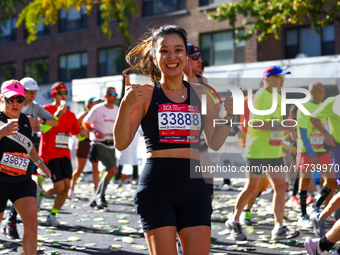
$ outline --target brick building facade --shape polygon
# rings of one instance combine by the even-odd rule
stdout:
[[[9,77],[19,79],[25,76],[33,76],[40,72],[45,72],[37,77],[39,84],[50,84],[58,80],[70,81],[75,78],[86,78],[118,74],[123,70],[124,56],[123,38],[120,32],[116,31],[114,22],[111,26],[113,33],[112,39],[102,34],[99,19],[100,13],[99,8],[94,8],[89,16],[74,14],[73,18],[65,13],[60,14],[59,22],[46,30],[42,26],[42,34],[37,40],[30,44],[26,44],[25,30],[22,24],[19,28],[6,29],[3,41],[0,37],[0,77],[1,81]],[[150,28],[166,24],[177,24],[186,29],[190,42],[199,46],[203,54],[203,59],[208,60],[210,66],[238,63],[247,63],[283,59],[287,58],[287,51],[291,52],[289,56],[294,56],[304,48],[304,41],[305,35],[312,35],[312,38],[316,38],[312,30],[308,26],[304,29],[287,27],[283,28],[280,40],[275,40],[273,36],[258,44],[256,35],[247,41],[238,44],[234,42],[235,34],[228,21],[209,21],[203,11],[213,9],[216,5],[214,0],[190,0],[164,1],[160,6],[154,0],[135,0],[140,6],[140,15],[131,19],[130,24],[130,33],[135,44],[142,34]],[[338,22],[330,25],[321,37],[321,50],[310,49],[311,55],[328,55],[340,53],[340,28]],[[77,27],[74,22],[77,15],[78,15],[83,26]],[[237,27],[242,30],[242,17],[238,17]],[[71,29],[67,29],[67,23],[72,23]],[[17,10],[19,11],[23,8],[19,6]]]

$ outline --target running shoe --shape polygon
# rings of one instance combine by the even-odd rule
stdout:
[[[92,200],[89,204],[90,207],[96,207],[97,205],[96,201],[94,200]]]
[[[4,222],[2,229],[2,233],[12,239],[18,239],[20,238],[18,233],[16,225],[16,221],[11,221],[7,218]]]
[[[305,248],[309,255],[327,255],[330,253],[327,251],[322,251],[319,246],[319,243],[320,239],[312,239],[308,237],[305,241],[304,244]]]
[[[237,223],[231,220],[229,220],[225,222],[226,227],[230,230],[231,230],[231,234],[230,234],[233,239],[238,240],[245,240],[247,239],[246,235],[242,232],[242,228],[240,224],[241,223]]]
[[[315,235],[320,238],[324,236],[326,232],[325,231],[325,221],[320,217],[320,213],[316,213],[311,215],[311,220],[312,222]]]
[[[57,227],[61,225],[54,215],[51,214],[47,216],[47,218],[46,225],[51,226]]]
[[[287,205],[293,207],[297,207],[301,204],[300,203],[299,199],[295,196],[291,196],[287,202]]]
[[[221,190],[226,191],[235,191],[236,190],[233,186],[226,184],[224,184],[221,189]]]
[[[326,222],[333,224],[336,222],[336,221],[335,217],[331,216],[329,216],[328,218],[327,216]]]
[[[307,195],[306,202],[307,205],[314,203],[314,199],[311,197]]]
[[[301,216],[298,221],[297,225],[300,227],[309,228],[313,227],[313,226],[312,222],[307,214],[306,214],[302,216]]]
[[[39,212],[41,205],[41,203],[43,199],[43,195],[42,197],[41,194],[42,190],[37,190],[37,197],[36,195],[37,199],[37,209]]]
[[[96,201],[97,205],[97,207],[101,209],[105,207],[106,208],[108,207],[107,200],[106,202],[105,196],[102,196],[98,197]]]
[[[108,207],[108,205],[106,201],[105,196],[99,196],[101,197],[96,197],[95,200],[90,203],[90,206],[93,207],[97,207],[97,209],[103,209]]]
[[[296,237],[299,236],[300,232],[297,230],[290,231],[286,226],[282,226],[278,228],[274,228],[271,233],[271,240],[276,240],[291,239]]]
[[[131,184],[134,185],[138,185],[138,180],[139,180],[137,177],[136,179],[132,179]]]
[[[251,220],[252,216],[250,212],[251,211],[246,210],[248,211],[242,211],[240,218],[240,221],[242,225],[252,226],[253,224],[253,222]]]
[[[314,214],[320,213],[320,208],[313,206],[313,208],[310,214],[312,216]]]
[[[68,192],[68,197],[67,198],[71,200],[74,200],[75,196],[74,191],[71,187]]]
[[[114,181],[113,184],[112,183],[114,189],[117,189],[122,187],[122,183],[121,180],[117,180],[119,181]]]

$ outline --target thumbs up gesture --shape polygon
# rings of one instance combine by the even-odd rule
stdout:
[[[132,84],[131,85],[129,76],[126,74],[124,74],[125,78],[125,95],[124,97],[126,102],[132,105],[133,104],[143,99],[144,99],[144,90],[141,84]]]

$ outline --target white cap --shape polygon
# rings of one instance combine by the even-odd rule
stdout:
[[[30,90],[34,91],[39,90],[38,84],[37,83],[33,78],[29,77],[26,77],[22,79],[21,78],[20,83],[24,86],[25,90]]]

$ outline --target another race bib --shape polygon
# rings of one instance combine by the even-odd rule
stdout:
[[[0,164],[0,171],[12,176],[21,175],[26,175],[27,170],[29,166],[30,161],[27,153],[11,152],[3,152],[3,155]]]
[[[316,149],[320,149],[323,148],[324,138],[323,134],[319,133],[314,133],[312,134],[311,135],[310,141],[312,146],[312,147]]]
[[[270,141],[269,143],[274,146],[281,146],[283,138],[284,138],[284,131],[271,131],[271,136]]]
[[[59,132],[56,134],[55,146],[56,148],[60,148],[67,149],[69,148],[68,141],[69,143],[69,133],[65,133]]]
[[[199,110],[197,106],[188,105],[184,104],[175,104],[167,103],[159,106],[158,113],[158,124],[160,140],[158,140],[162,143],[198,143],[201,126],[201,116]]]

